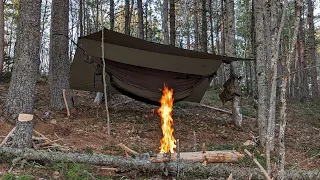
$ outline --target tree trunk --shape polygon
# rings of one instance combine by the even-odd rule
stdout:
[[[282,76],[282,80],[280,98],[281,105],[280,110],[280,124],[278,141],[279,145],[279,155],[278,160],[279,158],[278,169],[278,175],[277,179],[281,180],[285,179],[285,169],[284,171],[285,163],[285,142],[284,144],[285,136],[285,132],[287,117],[286,110],[287,112],[287,105],[286,101],[287,97],[286,92],[287,94],[287,88],[288,80],[290,72],[290,65],[294,50],[294,43],[295,45],[297,41],[297,37],[299,26],[299,21],[301,24],[300,17],[301,17],[300,13],[297,13],[296,16],[295,28],[291,41],[291,48],[289,51],[289,55],[285,63],[285,72],[283,78]],[[297,9],[301,9],[301,4],[300,0],[296,0],[296,5]],[[285,3],[288,4],[288,1],[286,0]]]
[[[214,30],[213,17],[212,2],[212,0],[208,0],[209,7],[209,11],[210,25],[210,34],[211,46],[211,50],[213,54],[216,54],[215,50],[214,41]]]
[[[4,61],[4,2],[1,0],[0,3],[0,81],[1,79],[3,69]]]
[[[194,29],[194,50],[197,51],[198,51],[199,41],[199,31],[198,16],[198,9],[197,0],[193,0],[193,11],[194,15],[193,13]]]
[[[301,66],[300,64],[301,69],[303,69],[307,68],[307,62],[305,50],[305,39],[304,18],[301,17],[300,21],[301,25],[301,30],[299,33],[300,39],[299,37],[300,52]],[[308,82],[307,70],[302,70],[301,75],[301,82],[302,90],[301,99],[304,99],[309,97],[309,93]]]
[[[110,30],[113,31],[114,30],[115,16],[114,11],[115,5],[114,4],[114,0],[110,0]]]
[[[96,28],[96,31],[98,31],[99,27],[99,0],[96,0],[96,26],[95,24]]]
[[[262,146],[264,146],[266,142],[267,128],[267,90],[266,67],[266,61],[265,46],[264,23],[263,15],[264,13],[264,1],[262,0],[256,0],[254,3],[255,31],[256,39],[255,37],[256,43],[255,49],[256,53],[256,70],[257,76],[258,98],[258,111],[257,120],[259,131],[259,135],[260,141]]]
[[[62,89],[66,90],[67,101],[69,106],[72,107],[71,94],[69,81],[70,67],[69,57],[68,53],[69,49],[68,30],[69,14],[69,1],[61,0],[52,0],[51,23],[50,48],[49,81],[51,93],[51,105],[54,109],[58,109],[60,110],[66,108],[64,102],[62,93]]]
[[[169,0],[170,2],[170,44],[171,46],[175,46],[176,37],[175,22],[175,0]]]
[[[84,35],[83,30],[83,0],[80,0],[79,3],[79,17],[80,31],[80,36],[83,36]]]
[[[129,0],[125,0],[125,33],[126,35],[130,35],[130,2]]]
[[[226,45],[225,43],[226,49],[226,55],[229,56],[234,57],[235,55],[235,21],[234,0],[226,0],[225,8],[226,10],[226,14],[224,15],[226,18],[226,24],[225,28],[226,36]],[[238,96],[234,96],[233,102],[232,113],[233,120],[235,124],[235,125],[240,127],[242,124],[242,115],[240,112],[240,97]],[[232,62],[230,66],[230,76],[234,77],[238,77],[239,76],[236,71],[237,71],[237,66],[236,62]]]
[[[142,4],[142,0],[137,0],[138,12],[138,38],[143,39],[144,39],[144,34],[143,19],[143,13]]]
[[[206,17],[207,9],[206,0],[202,0],[202,33],[201,42],[202,50],[203,52],[207,52],[208,51],[207,46],[207,15]],[[212,21],[211,19],[210,22]]]
[[[41,0],[24,0],[19,7],[19,12],[18,27],[16,51],[15,58],[15,62],[13,66],[12,78],[10,84],[9,91],[5,105],[5,115],[11,116],[15,119],[20,113],[33,113],[34,100],[35,96],[36,84],[36,78],[38,74],[38,70],[40,62],[40,39],[41,34],[40,29],[41,7]],[[20,131],[16,133],[31,133],[33,132],[24,132]]]
[[[168,22],[168,0],[163,0],[162,15],[163,16],[162,19],[162,27],[164,39],[164,44],[168,45],[169,43],[169,37]]]
[[[308,17],[307,19],[309,28],[308,31],[308,42],[309,56],[310,62],[309,66],[313,67],[315,67],[311,69],[311,77],[312,93],[312,97],[315,98],[319,98],[319,90],[317,78],[317,73],[316,62],[315,49],[316,51],[315,36],[314,20],[313,13],[314,9],[314,5],[312,0],[308,0]]]

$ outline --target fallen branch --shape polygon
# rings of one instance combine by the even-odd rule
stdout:
[[[5,145],[8,140],[12,135],[16,128],[15,126],[8,134],[5,138],[0,145],[0,147],[4,145]]]
[[[247,149],[244,149],[244,150],[246,153],[254,162],[259,168],[260,169],[267,180],[271,180],[271,179],[266,171],[257,160]]]
[[[200,106],[215,110],[221,112],[232,115],[232,112],[230,111],[225,110],[218,108],[210,106],[204,104],[200,104]],[[241,116],[249,119],[255,119],[255,118],[243,115]]]
[[[139,156],[139,153],[129,148],[122,143],[121,143],[117,145],[119,146],[119,147],[128,153],[136,156]]]
[[[56,162],[62,162],[83,163],[111,167],[116,168],[120,172],[137,171],[143,173],[147,173],[160,174],[166,167],[170,174],[176,174],[177,168],[177,162],[159,163],[152,163],[149,161],[143,161],[136,159],[125,159],[120,157],[98,154],[63,153],[59,152],[50,152],[42,150],[25,149],[21,149],[5,147],[0,147],[0,161],[9,158],[20,157],[27,160],[38,160]],[[215,177],[221,177],[228,178],[232,172],[233,177],[239,179],[248,179],[248,174],[252,174],[252,179],[264,179],[259,169],[253,168],[243,168],[221,164],[212,164],[209,166],[204,167],[201,163],[195,163],[179,162],[179,171],[186,177],[195,176],[201,176],[202,178]],[[313,171],[295,170],[286,172],[285,179],[315,179],[319,178],[320,171]]]

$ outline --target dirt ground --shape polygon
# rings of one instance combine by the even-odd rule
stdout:
[[[71,112],[72,116],[68,119],[65,111],[52,111],[50,108],[50,102],[48,85],[40,83],[37,89],[37,96],[35,106],[35,113],[38,117],[35,129],[36,130],[52,140],[58,140],[57,143],[65,147],[70,152],[80,152],[84,153],[93,152],[126,157],[124,153],[116,144],[123,143],[137,152],[158,152],[161,138],[160,119],[157,113],[157,107],[142,103],[121,95],[114,95],[109,98],[110,115],[111,125],[111,136],[107,135],[106,115],[103,109],[103,105],[97,107],[92,103],[94,99],[94,94],[82,91],[73,91],[74,103],[74,107]],[[175,104],[173,117],[174,121],[174,134],[175,138],[180,140],[181,151],[190,151],[201,150],[201,145],[206,142],[207,150],[235,149],[243,152],[244,142],[258,135],[256,121],[254,118],[244,118],[243,123],[243,128],[237,128],[232,124],[231,115],[205,107],[203,107],[196,103],[179,102]],[[287,163],[286,168],[294,168],[312,170],[320,170],[320,109],[320,102],[303,102],[305,103],[290,102],[288,108],[289,118],[286,131],[286,159]],[[206,93],[201,103],[211,106],[229,110],[231,106],[230,101],[223,107],[218,99],[218,93],[220,89],[215,89],[211,88]],[[242,96],[242,114],[249,116],[254,117],[255,113],[253,106],[253,102],[251,98]],[[0,119],[0,142],[14,126],[6,123],[5,119]],[[0,108],[3,104],[8,90],[8,84],[0,84]],[[249,158],[244,158],[244,160],[234,165],[256,167]],[[11,166],[8,164],[0,164],[0,175],[6,173]],[[260,154],[263,162],[263,156],[262,152],[259,148],[251,147],[246,147]],[[55,171],[53,171],[46,175],[52,177]],[[37,173],[46,174],[40,168]],[[276,162],[276,156],[273,161]]]

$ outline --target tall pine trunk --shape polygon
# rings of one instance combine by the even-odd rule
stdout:
[[[130,35],[130,2],[129,0],[125,0],[125,33],[126,35]]]
[[[168,45],[169,43],[169,37],[168,22],[168,0],[163,0],[162,15],[162,28],[164,39],[164,44]]]
[[[69,50],[68,29],[69,15],[69,1],[63,0],[52,0],[51,23],[50,48],[50,54],[49,77],[49,81],[51,93],[51,105],[54,109],[58,109],[60,110],[66,108],[64,103],[62,91],[64,88],[66,91],[67,102],[70,107],[72,107],[71,94],[69,81],[70,71],[70,64],[68,52]]]
[[[316,51],[315,36],[314,20],[313,13],[314,9],[314,5],[312,0],[308,0],[308,18],[307,18],[309,30],[308,28],[308,45],[310,64],[309,66],[314,68],[311,68],[311,77],[312,93],[312,97],[315,98],[319,98],[319,90],[317,78],[317,73],[316,62],[315,49]]]
[[[143,13],[142,4],[142,0],[137,0],[138,14],[138,38],[142,39],[144,38],[144,34],[143,19]]]
[[[114,6],[114,0],[110,0],[110,30],[113,31],[114,29],[115,17],[114,10],[115,6],[114,8],[115,4]]]
[[[40,42],[41,34],[40,29],[41,7],[41,0],[25,0],[21,1],[20,0],[19,11],[17,42],[14,67],[7,98],[5,106],[5,114],[10,115],[15,118],[21,113],[27,113],[31,114],[33,113],[36,85],[36,79],[40,62]],[[16,126],[15,136],[13,138],[13,142],[12,147],[23,148],[28,148],[32,146],[32,136],[33,122],[19,123]]]
[[[197,51],[198,51],[199,43],[199,31],[198,16],[198,9],[197,0],[193,0],[193,13],[194,29],[194,50]]]
[[[171,46],[175,46],[176,35],[175,24],[175,0],[169,0],[170,2],[170,44]]]
[[[206,0],[202,0],[201,3],[202,1],[202,33],[201,42],[202,50],[203,52],[207,52],[208,51],[207,48],[207,15],[206,17],[207,9]],[[212,21],[211,19],[210,21]]]

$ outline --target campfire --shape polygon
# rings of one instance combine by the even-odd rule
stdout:
[[[158,110],[158,113],[161,118],[161,127],[163,136],[160,142],[161,144],[160,149],[160,153],[162,154],[169,153],[173,153],[176,151],[174,151],[176,147],[176,141],[173,135],[174,130],[173,125],[173,121],[172,114],[174,98],[173,97],[173,89],[169,89],[166,85],[164,85],[164,89],[162,91],[162,95],[160,100],[161,106]]]
[[[160,153],[156,154],[152,153],[148,155],[148,159],[155,163],[175,161],[201,162],[204,166],[207,163],[217,163],[221,162],[225,163],[232,162],[237,162],[245,156],[238,152],[233,150],[215,151],[206,151],[205,143],[202,146],[202,150],[194,152],[180,152],[179,143],[174,137],[173,134],[174,131],[172,114],[173,110],[173,104],[174,100],[173,95],[174,90],[169,88],[165,84],[162,91],[162,95],[159,101],[162,104],[158,110],[158,115],[160,116],[161,120],[162,137],[160,141]],[[119,145],[125,152],[133,155],[142,159],[145,159],[145,153],[140,154],[121,143]],[[152,116],[154,112],[152,109]]]

